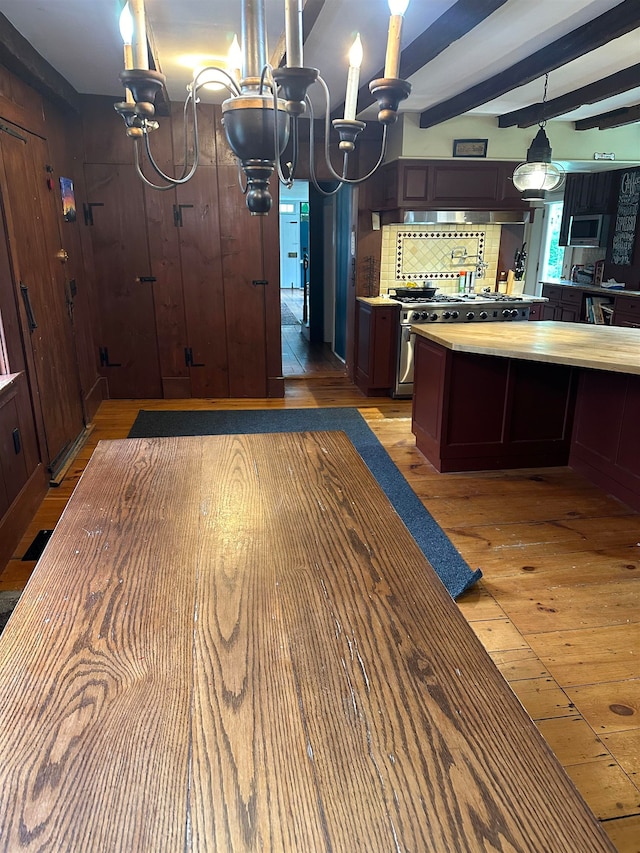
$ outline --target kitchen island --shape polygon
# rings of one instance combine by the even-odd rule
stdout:
[[[418,447],[438,471],[447,472],[569,464],[610,493],[640,510],[640,453],[636,436],[640,419],[640,333],[637,329],[550,322],[522,324],[412,326],[416,336],[415,386],[412,427]]]

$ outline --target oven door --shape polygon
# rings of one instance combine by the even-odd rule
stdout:
[[[393,397],[410,397],[413,393],[414,363],[414,356],[415,336],[411,332],[411,327],[408,325],[401,325],[400,328],[397,364],[396,378]]]

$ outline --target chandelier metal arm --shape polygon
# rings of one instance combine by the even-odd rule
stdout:
[[[338,185],[332,190],[325,190],[320,186],[315,173],[315,152],[314,129],[314,115],[312,103],[308,97],[305,99],[310,118],[309,123],[310,128],[309,133],[309,168],[310,178],[313,185],[317,192],[326,197],[334,196],[343,185],[343,181],[341,177],[336,174],[329,163],[328,164],[330,170],[335,176],[338,181]],[[343,173],[346,173],[348,155],[345,154],[343,162]]]
[[[181,176],[177,178],[168,175],[162,170],[153,157],[150,146],[148,132],[144,132],[145,150],[149,161],[154,171],[161,179],[166,181],[171,186],[179,186],[188,182],[193,176],[199,164],[199,139],[197,121],[196,99],[192,90],[188,95],[185,103],[183,112],[184,138],[185,141],[184,156],[185,165]],[[194,147],[194,159],[190,169],[188,165],[188,139],[187,135],[188,127],[188,107],[189,103],[193,103],[193,125]]]
[[[266,60],[265,0],[241,0],[241,65],[236,64],[237,57],[235,47],[230,53],[230,68],[240,68],[239,79],[224,68],[209,66],[195,73],[184,106],[184,165],[179,178],[166,174],[152,156],[149,133],[158,126],[154,119],[156,96],[166,81],[163,73],[147,68],[146,53],[136,52],[136,69],[127,48],[132,38],[126,27],[121,30],[125,41],[125,68],[119,76],[127,92],[126,100],[113,105],[125,122],[127,135],[135,141],[135,162],[138,173],[147,186],[163,190],[182,185],[192,178],[199,164],[198,93],[206,84],[205,75],[213,71],[230,96],[222,104],[222,120],[227,141],[246,178],[245,186],[239,173],[239,182],[251,215],[266,215],[273,205],[268,182],[275,168],[280,180],[289,188],[293,184],[300,154],[300,117],[307,108],[310,116],[310,175],[316,189],[324,195],[333,195],[343,184],[356,185],[370,178],[383,162],[387,147],[388,125],[396,121],[399,103],[408,97],[412,85],[398,77],[402,19],[409,0],[389,0],[391,14],[384,77],[370,82],[369,88],[378,104],[378,120],[383,126],[381,150],[376,165],[362,177],[348,178],[350,156],[355,149],[357,137],[367,125],[356,119],[357,89],[362,53],[359,35],[350,52],[344,118],[330,120],[330,91],[316,68],[306,67],[302,60],[302,29],[301,0],[287,0],[287,67],[272,68]],[[315,174],[314,119],[308,89],[317,79],[321,83],[325,101],[325,122],[324,157],[328,173],[339,185],[329,192],[320,188]],[[166,186],[156,184],[143,175],[140,150],[136,142],[143,138],[150,167]],[[337,132],[342,159],[342,175],[337,172],[331,161],[330,140],[333,129]],[[290,136],[292,149],[291,163],[281,162]],[[193,163],[189,164],[189,144],[193,146]],[[144,43],[134,31],[136,45]],[[144,16],[139,27],[144,31]],[[193,135],[193,144],[189,139],[189,130]]]
[[[138,175],[145,185],[146,185],[153,189],[160,191],[165,191],[176,188],[172,182],[165,185],[158,185],[149,180],[143,173],[140,163],[139,144],[139,139],[134,139],[134,164]]]
[[[319,75],[317,78],[321,85],[325,94],[326,105],[325,114],[325,135],[324,144],[326,165],[334,178],[342,183],[346,183],[350,185],[358,185],[372,176],[382,163],[386,152],[387,138],[387,124],[383,124],[383,134],[380,155],[374,167],[365,175],[361,177],[352,179],[347,177],[347,171],[348,153],[344,152],[343,167],[343,174],[339,175],[333,168],[330,157],[330,132],[331,128],[330,111],[330,95],[328,87],[323,78]],[[310,109],[311,123],[313,126],[313,110],[310,101],[306,100]]]

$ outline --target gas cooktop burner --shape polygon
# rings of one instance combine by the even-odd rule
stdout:
[[[413,296],[396,296],[390,297],[395,301],[405,304],[423,304],[430,305],[435,304],[454,303],[458,304],[472,302],[519,302],[523,301],[523,297],[496,292],[487,292],[483,293],[453,294],[443,294],[437,293],[431,297],[417,295]]]

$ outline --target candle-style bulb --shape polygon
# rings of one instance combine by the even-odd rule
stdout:
[[[386,52],[384,78],[398,78],[399,74],[401,46],[401,37],[403,20],[403,16],[408,6],[409,0],[389,0],[390,17],[388,35],[388,39]]]
[[[360,68],[363,60],[363,47],[359,32],[356,37],[349,52],[349,63],[350,67]]]
[[[124,44],[127,45],[131,45],[132,43],[134,26],[132,14],[128,3],[126,3],[121,12],[119,20],[119,27],[121,36]]]
[[[237,36],[235,35],[228,51],[227,60],[228,68],[231,75],[238,81],[240,80],[242,65],[242,53]]]
[[[344,119],[349,120],[354,120],[356,115],[360,68],[363,58],[363,48],[359,33],[358,33],[349,52],[349,67],[345,99]]]
[[[409,4],[409,0],[388,0],[389,9],[391,15],[404,15]]]

